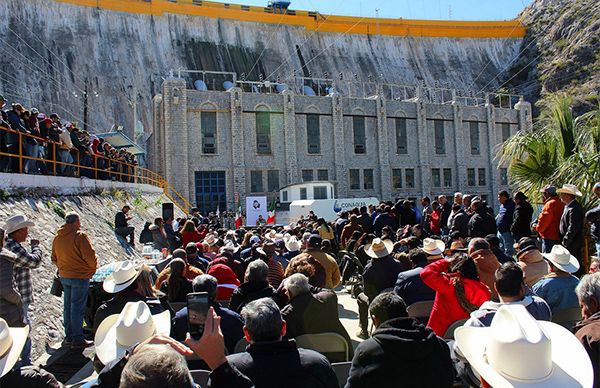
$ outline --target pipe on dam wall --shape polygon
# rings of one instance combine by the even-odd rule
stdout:
[[[517,38],[525,36],[525,28],[519,20],[501,21],[457,21],[372,18],[324,15],[315,12],[295,11],[291,14],[273,13],[271,8],[266,8],[225,3],[189,0],[178,0],[174,2],[167,0],[54,0],[77,5],[140,14],[148,14],[159,16],[167,13],[271,24],[280,24],[303,27],[308,31],[315,31],[333,33],[362,34],[426,37],[475,38]]]

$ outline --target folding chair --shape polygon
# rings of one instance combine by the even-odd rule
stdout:
[[[296,337],[295,339],[297,343],[298,347],[314,350],[325,355],[328,353],[343,353],[346,361],[350,361],[349,354],[348,344],[344,338],[344,337],[336,333],[320,333],[318,334],[307,334]]]

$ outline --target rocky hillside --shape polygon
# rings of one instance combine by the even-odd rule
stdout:
[[[31,307],[30,316],[32,323],[31,335],[33,343],[32,361],[36,359],[44,352],[46,346],[62,341],[64,334],[62,318],[63,300],[49,294],[50,287],[56,270],[50,259],[51,246],[56,230],[64,223],[63,219],[65,212],[78,211],[82,220],[82,227],[88,234],[96,251],[99,266],[118,260],[129,258],[140,258],[139,253],[119,243],[114,235],[114,215],[126,201],[133,205],[133,219],[131,223],[136,229],[136,238],[142,229],[145,221],[160,216],[163,202],[169,201],[160,194],[147,194],[139,192],[132,195],[120,190],[113,190],[112,192],[73,196],[13,196],[4,191],[0,200],[0,222],[17,213],[25,214],[37,225],[30,230],[30,238],[40,239],[44,255],[40,268],[32,270],[35,300]],[[178,211],[176,216],[182,216]]]
[[[522,12],[521,17],[528,30],[527,35],[522,44],[520,58],[514,61],[510,70],[505,75],[505,80],[511,80],[505,85],[509,89],[515,89],[526,96],[527,100],[536,103],[538,109],[546,94],[556,92],[565,92],[574,96],[576,100],[575,113],[585,112],[597,104],[600,87],[600,2],[596,0],[534,0],[534,2]]]

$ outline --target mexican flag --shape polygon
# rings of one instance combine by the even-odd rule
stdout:
[[[236,209],[235,228],[238,229],[242,227],[243,225],[243,221],[241,205],[239,203],[239,196],[240,195],[236,194],[235,199]]]
[[[276,202],[275,197],[273,197],[271,203],[269,204],[268,211],[268,217],[266,222],[267,226],[269,224],[275,224],[276,220]]]

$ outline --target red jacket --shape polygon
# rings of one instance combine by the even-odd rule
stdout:
[[[548,199],[544,204],[542,211],[538,218],[537,225],[535,229],[539,234],[542,239],[547,240],[561,241],[559,229],[560,220],[562,216],[564,208],[564,205],[556,195]]]
[[[225,300],[229,300],[234,291],[240,284],[240,283],[235,274],[231,268],[224,264],[216,264],[211,266],[207,273],[213,276],[217,279],[218,284],[217,293],[217,301]]]
[[[431,234],[436,235],[440,235],[441,233],[441,207],[437,207],[439,208],[437,209],[431,213],[430,218],[429,226]]]
[[[447,273],[450,263],[446,258],[425,266],[420,276],[424,283],[437,292],[428,324],[438,336],[443,336],[450,325],[456,321],[469,318],[469,313],[462,308],[459,303],[456,294],[454,285],[452,283],[452,278],[460,275],[455,273],[451,274]],[[479,306],[490,299],[490,292],[487,286],[481,282],[469,279],[461,279],[464,285],[465,295],[468,302],[474,305]]]
[[[186,247],[188,243],[192,242],[196,243],[202,241],[202,238],[200,234],[195,229],[194,231],[188,232],[181,232],[182,242],[182,247],[184,248]]]

